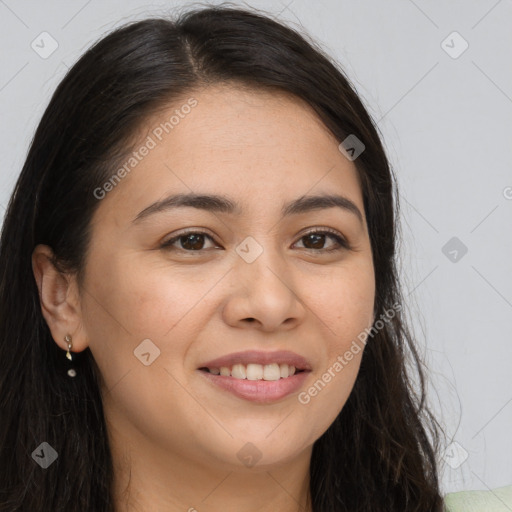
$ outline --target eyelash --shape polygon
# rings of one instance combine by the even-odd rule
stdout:
[[[334,252],[342,250],[351,250],[352,248],[346,239],[340,236],[338,232],[329,228],[322,228],[322,229],[310,231],[302,235],[299,239],[300,240],[305,237],[312,234],[327,235],[336,240],[338,247],[327,249],[313,249],[305,248],[305,250],[320,253],[325,253]],[[168,250],[178,250],[189,253],[200,253],[206,249],[190,250],[172,247],[172,245],[182,237],[192,234],[204,235],[213,242],[216,243],[212,236],[205,231],[192,229],[191,230],[182,232],[176,235],[162,244],[160,248]]]

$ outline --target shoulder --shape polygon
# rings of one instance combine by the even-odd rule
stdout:
[[[510,512],[512,509],[512,485],[504,487],[498,488],[486,491],[466,491],[450,493],[445,496],[446,512]]]

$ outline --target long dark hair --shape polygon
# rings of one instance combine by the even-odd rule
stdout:
[[[31,264],[32,249],[39,243],[52,247],[56,268],[82,276],[90,237],[90,220],[99,203],[93,191],[104,183],[132,150],[141,123],[160,108],[209,83],[229,83],[256,88],[285,91],[306,101],[340,142],[353,133],[364,143],[365,149],[355,161],[361,185],[375,269],[376,291],[374,310],[376,320],[402,299],[395,263],[399,204],[393,175],[375,125],[340,67],[306,37],[263,14],[239,8],[220,6],[183,11],[175,20],[152,18],[123,25],[96,43],[78,60],[58,86],[38,126],[6,212],[0,244],[0,511],[115,511],[112,494],[113,466],[100,394],[101,377],[89,348],[79,354],[79,375],[73,379],[66,375],[64,351],[57,346],[43,317]],[[310,487],[313,512],[368,511],[442,511],[437,465],[442,428],[426,406],[424,366],[402,313],[398,311],[368,341],[352,393],[336,420],[314,444],[310,469]],[[51,466],[44,470],[33,460],[33,451],[45,441],[59,454]]]

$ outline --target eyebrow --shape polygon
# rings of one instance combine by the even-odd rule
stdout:
[[[191,207],[207,211],[240,215],[242,211],[240,205],[226,196],[191,193],[182,193],[169,196],[152,204],[144,209],[134,218],[133,223],[137,223],[153,214],[176,208],[185,207]],[[362,213],[356,205],[356,204],[346,197],[339,195],[327,194],[317,195],[303,196],[284,204],[281,211],[282,217],[293,215],[306,213],[316,210],[337,207],[355,215],[361,224],[364,224]]]

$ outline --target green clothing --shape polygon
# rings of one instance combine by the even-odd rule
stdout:
[[[446,512],[512,512],[512,485],[486,491],[466,491],[450,493],[445,496]]]

